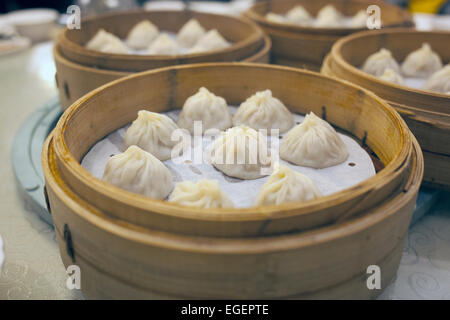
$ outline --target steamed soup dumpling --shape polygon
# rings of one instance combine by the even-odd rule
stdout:
[[[138,117],[127,130],[124,141],[125,147],[135,145],[150,153],[160,160],[163,161],[170,159],[173,147],[178,144],[178,141],[172,141],[172,134],[174,130],[178,129],[178,126],[168,117],[162,114],[142,110],[138,112]]]
[[[100,29],[90,41],[86,44],[86,48],[90,50],[100,51],[100,52],[116,54],[127,54],[128,50],[127,48],[118,37],[110,33],[105,31],[104,29]]]
[[[389,68],[387,68],[383,74],[379,78],[382,80],[398,84],[404,84],[404,80],[401,75],[397,73],[393,70]]]
[[[436,92],[449,94],[450,90],[450,63],[440,70],[434,73],[427,81],[425,85],[425,90],[435,91]]]
[[[260,129],[266,129],[269,131],[272,129],[279,129],[281,134],[287,131],[294,125],[294,118],[292,114],[279,99],[272,96],[271,90],[266,90],[264,91],[258,92],[242,103],[233,118],[233,125],[237,126],[243,124],[257,130]]]
[[[346,146],[333,127],[328,123],[311,112],[307,115],[302,123],[291,130],[284,138],[280,146],[280,156],[282,159],[297,165],[315,168],[325,168],[337,165],[347,160],[349,155]]]
[[[224,49],[230,46],[230,43],[215,29],[209,31],[201,38],[199,40],[195,45],[188,53],[197,53],[216,50]]]
[[[281,165],[269,178],[269,180],[263,185],[259,191],[254,204],[258,206],[267,205],[277,205],[292,202],[303,202],[315,199],[321,196],[321,194],[312,180],[308,177],[286,166]]]
[[[178,34],[177,38],[179,43],[182,47],[189,48],[193,47],[206,33],[206,31],[196,19],[191,19],[181,28]]]
[[[176,55],[179,53],[179,49],[178,44],[167,35],[165,34],[161,34],[153,41],[149,48],[148,53],[152,55]]]
[[[431,75],[442,68],[442,63],[441,59],[438,54],[433,51],[428,43],[424,43],[421,48],[409,54],[404,61],[402,65],[401,69],[404,75],[411,77],[425,78]]]
[[[318,12],[315,24],[316,27],[325,28],[336,28],[344,26],[343,25],[343,21],[342,23],[343,18],[341,13],[332,5],[328,5],[324,7]]]
[[[209,209],[210,208],[230,208],[234,207],[232,200],[220,188],[218,181],[214,180],[201,180],[197,182],[185,181],[178,183],[169,198],[169,202],[171,202],[190,207]]]
[[[311,24],[312,18],[308,11],[302,6],[301,5],[297,5],[289,11],[286,15],[286,21],[290,23],[302,26],[306,26]]]
[[[128,46],[136,50],[145,49],[149,47],[153,40],[157,38],[159,34],[159,30],[153,23],[148,20],[145,20],[140,22],[133,27],[128,34],[126,42]]]
[[[194,134],[194,121],[202,121],[203,132],[209,129],[215,128],[220,130],[224,130],[232,126],[232,119],[226,102],[224,98],[217,96],[202,86],[196,94],[187,99],[179,116],[178,121],[179,128],[184,128],[190,131],[191,134]]]
[[[363,28],[367,26],[367,21],[369,17],[365,10],[360,10],[356,15],[351,18],[350,22],[350,26],[354,28]]]
[[[271,12],[270,12],[266,14],[265,18],[270,22],[283,24],[287,22],[286,18],[284,16]]]
[[[246,126],[232,127],[226,131],[221,133],[212,144],[211,157],[211,162],[214,167],[228,176],[248,180],[257,179],[263,177],[262,169],[267,166],[270,166],[271,160],[266,137],[255,130]]]
[[[151,154],[143,150],[136,146],[131,146],[123,153],[110,157],[105,168],[102,180],[112,184],[127,191],[144,195],[151,198],[158,199],[165,199],[169,194],[173,187],[173,179],[170,170],[159,160]]]
[[[381,77],[385,72],[386,69],[392,69],[395,73],[400,73],[400,66],[394,58],[389,50],[383,48],[375,53],[369,56],[366,60],[362,68],[363,71],[377,77]]]

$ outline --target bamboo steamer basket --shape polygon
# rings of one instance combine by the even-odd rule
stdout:
[[[448,49],[448,44],[450,40],[450,32],[423,32],[404,29],[395,30],[383,30],[378,33],[364,32],[352,35],[342,39],[335,44],[329,57],[324,61],[322,73],[350,81],[369,89],[384,99],[396,109],[403,117],[411,130],[417,138],[424,152],[425,164],[425,181],[434,185],[448,188],[450,184],[450,173],[448,169],[450,161],[450,96],[442,94],[435,93],[386,82],[364,72],[358,68],[365,60],[371,54],[383,47],[391,50],[398,61],[403,61],[407,54],[417,49],[425,42],[429,43],[440,56],[445,64],[450,63],[450,53]]]
[[[235,63],[218,63],[171,67],[138,74],[114,81],[87,94],[72,105],[61,117],[55,129],[54,142],[56,160],[65,182],[77,195],[112,217],[147,228],[184,235],[216,237],[252,237],[291,233],[345,220],[354,215],[361,214],[381,203],[399,188],[406,178],[411,166],[412,135],[401,117],[387,104],[372,93],[354,85],[298,69],[257,64]],[[93,145],[109,133],[134,120],[138,111],[144,107],[152,111],[161,112],[182,107],[184,101],[203,85],[226,99],[229,104],[237,105],[257,91],[270,88],[276,97],[282,100],[291,111],[305,114],[309,111],[313,111],[360,140],[377,155],[386,167],[373,177],[347,190],[309,202],[242,209],[192,209],[130,193],[95,178],[80,166],[80,160]]]
[[[262,1],[257,3],[246,12],[245,15],[259,24],[262,28],[271,38],[273,42],[272,55],[272,63],[298,67],[303,67],[312,70],[318,71],[326,54],[331,50],[332,46],[340,37],[363,30],[365,28],[321,28],[305,27],[288,24],[283,24],[271,22],[264,18],[267,12],[272,12],[280,14],[284,14],[297,5],[302,5],[311,15],[315,16],[320,9],[326,5],[331,4],[335,6],[337,10],[347,16],[353,16],[360,10],[365,10],[370,4],[364,1],[352,0],[318,0],[314,1],[300,0],[274,0],[270,1]],[[383,23],[383,28],[404,27],[410,27],[414,26],[411,16],[405,11],[398,7],[389,4],[377,3],[381,10]]]
[[[58,45],[55,45],[53,52],[57,72],[56,79],[60,100],[60,104],[63,110],[67,108],[74,102],[88,92],[109,82],[131,74],[134,72],[127,72],[110,70],[95,68],[78,64],[67,59],[61,54]],[[256,52],[242,60],[243,62],[264,63],[269,63],[270,59],[271,40],[268,36],[264,35],[264,41],[262,45]]]
[[[61,175],[54,146],[55,131],[46,141],[42,154],[43,166],[49,203],[62,259],[65,266],[76,265],[81,268],[81,290],[90,299],[311,299],[365,299],[374,298],[380,294],[381,290],[367,290],[367,269],[370,264],[380,266],[382,289],[388,285],[394,276],[399,264],[423,173],[423,161],[419,145],[413,139],[408,177],[390,197],[364,214],[342,223],[304,232],[268,237],[242,238],[212,238],[175,234],[150,229],[113,218],[79,196],[65,182],[65,177]]]
[[[65,28],[60,34],[57,41],[62,56],[73,62],[86,66],[102,69],[129,72],[136,72],[174,65],[206,62],[239,61],[245,59],[254,54],[264,43],[264,33],[255,23],[243,17],[236,17],[191,11],[187,10],[181,11],[144,11],[140,10],[116,13],[109,13],[83,20],[81,30]],[[197,19],[206,30],[216,29],[228,40],[233,44],[229,47],[224,49],[201,53],[170,56],[156,55],[112,54],[86,49],[84,46],[95,34],[101,28],[118,36],[122,39],[126,38],[129,31],[140,21],[148,19],[158,26],[160,30],[176,32],[191,18]]]

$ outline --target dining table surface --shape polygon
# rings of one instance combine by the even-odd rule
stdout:
[[[4,244],[5,260],[0,277],[0,299],[86,299],[79,289],[68,289],[66,284],[68,276],[60,257],[53,227],[39,218],[18,191],[19,187],[14,176],[11,151],[15,135],[27,117],[43,104],[57,96],[57,89],[55,85],[55,68],[52,55],[53,42],[43,42],[22,51],[7,55],[0,55],[0,162],[0,175],[3,181],[0,185],[0,234]],[[443,192],[434,206],[428,213],[412,226],[407,237],[400,266],[395,278],[381,294],[378,299],[450,299],[450,193]]]

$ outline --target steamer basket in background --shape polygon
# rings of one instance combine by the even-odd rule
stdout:
[[[60,100],[60,104],[64,110],[82,96],[90,91],[103,85],[109,82],[131,74],[134,72],[128,72],[109,70],[90,67],[81,65],[70,61],[61,55],[60,51],[56,45],[53,51],[57,72],[56,79]],[[268,36],[264,35],[264,41],[261,47],[252,55],[242,60],[242,62],[263,63],[269,63],[270,59],[271,40]]]
[[[393,106],[403,117],[418,140],[424,153],[425,163],[425,174],[424,181],[428,184],[439,187],[450,188],[450,97],[446,95],[395,84],[384,81],[366,73],[359,69],[369,55],[384,47],[392,51],[393,55],[399,62],[403,61],[407,54],[421,47],[426,41],[442,58],[444,65],[450,63],[450,52],[447,47],[450,42],[450,33],[442,31],[424,32],[405,29],[382,30],[378,33],[368,32],[363,32],[351,35],[338,41],[334,46],[331,53],[324,62],[321,73],[350,81],[372,91]]]
[[[53,144],[56,162],[65,184],[84,200],[112,217],[147,228],[173,233],[194,236],[221,237],[252,237],[285,234],[339,222],[364,213],[383,202],[401,188],[411,169],[412,145],[413,137],[401,117],[386,103],[370,92],[359,87],[311,72],[292,68],[255,64],[233,63],[213,63],[165,68],[138,74],[117,80],[91,92],[73,104],[61,117],[53,134]],[[185,100],[204,85],[223,98],[230,104],[235,106],[257,91],[269,89],[293,112],[304,114],[310,111],[323,116],[331,123],[352,135],[376,154],[385,167],[373,177],[349,189],[309,202],[240,209],[202,209],[183,207],[130,193],[95,178],[80,166],[81,159],[95,143],[111,132],[134,120],[138,111],[144,107],[156,113],[181,108]]]
[[[364,1],[352,0],[317,0],[313,1],[301,0],[273,0],[269,1],[262,1],[257,3],[244,14],[259,24],[262,28],[271,38],[273,43],[272,52],[272,63],[297,67],[302,67],[316,71],[320,70],[324,58],[329,52],[333,44],[341,37],[359,31],[364,30],[364,28],[321,28],[305,27],[288,24],[274,23],[265,19],[265,15],[269,12],[284,14],[297,5],[303,6],[310,14],[315,16],[320,9],[326,5],[331,4],[342,13],[348,16],[352,16],[361,10],[366,10],[370,3]],[[413,27],[412,18],[409,13],[398,7],[389,4],[377,3],[381,10],[383,24],[383,28],[406,27]]]
[[[245,18],[239,17],[224,16],[213,14],[188,11],[133,11],[102,15],[82,21],[82,30],[71,30],[65,29],[60,35],[54,49],[54,55],[57,72],[56,79],[62,108],[65,109],[76,100],[88,92],[108,82],[133,73],[166,66],[202,62],[227,62],[236,61],[268,63],[270,55],[271,41],[256,24]],[[227,49],[196,54],[172,56],[128,55],[109,54],[88,50],[83,46],[95,33],[98,29],[103,28],[122,37],[137,23],[148,18],[162,30],[169,30],[176,31],[191,18],[196,18],[206,28],[216,28],[228,39],[233,41],[233,45]]]
[[[264,36],[262,31],[256,24],[245,18],[221,15],[184,10],[185,11],[134,11],[104,14],[82,21],[82,28],[78,30],[70,30],[66,28],[60,35],[58,39],[58,44],[61,54],[72,62],[96,68],[119,71],[132,72],[137,72],[174,65],[207,62],[240,61],[254,54],[262,45],[264,41]],[[84,46],[95,34],[101,28],[116,35],[122,39],[126,38],[127,34],[138,22],[147,19],[153,22],[160,30],[176,32],[191,18],[195,18],[207,30],[216,29],[233,45],[224,49],[200,53],[169,56],[152,55],[120,54],[110,54],[86,49]]]

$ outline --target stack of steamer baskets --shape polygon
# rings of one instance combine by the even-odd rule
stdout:
[[[83,20],[81,24],[81,29],[65,29],[60,35],[54,50],[54,56],[57,70],[56,81],[58,86],[61,106],[64,110],[72,103],[88,92],[108,82],[133,73],[174,65],[207,62],[225,62],[238,61],[268,63],[270,55],[271,41],[256,24],[246,18],[195,12],[186,10],[184,11],[134,11],[106,14]],[[101,28],[125,40],[129,31],[138,23],[144,20],[149,20],[163,31],[177,32],[190,18],[195,18],[206,30],[217,29],[232,45],[225,49],[201,53],[169,56],[156,55],[118,54],[105,53],[86,49],[85,45]]]
[[[303,6],[312,16],[316,16],[320,9],[331,4],[342,14],[349,17],[354,16],[358,11],[367,9],[370,4],[366,1],[350,0],[272,0],[259,2],[246,12],[246,16],[257,22],[270,37],[272,41],[272,63],[281,65],[285,65],[304,68],[316,71],[320,70],[324,57],[329,53],[334,43],[343,36],[366,29],[367,28],[351,28],[347,27],[339,28],[319,28],[289,24],[271,22],[265,18],[266,14],[270,12],[283,15],[296,6],[299,5]],[[391,5],[376,2],[381,10],[383,24],[383,28],[400,27],[410,27],[414,26],[410,14],[398,7]]]
[[[353,298],[375,298],[383,290],[369,290],[367,286],[367,266],[376,265],[381,268],[381,285],[384,290],[394,276],[399,264],[423,173],[423,160],[420,148],[401,117],[384,101],[365,89],[349,83],[304,70],[259,64],[239,63],[211,63],[171,67],[144,72],[114,81],[85,95],[67,109],[45,144],[42,155],[49,209],[52,215],[63,262],[67,266],[75,264],[81,268],[82,290],[88,298],[186,298],[190,299]],[[191,208],[130,193],[96,178],[79,164],[91,147],[110,133],[134,120],[138,111],[144,107],[149,111],[160,112],[181,108],[186,99],[203,86],[225,98],[230,105],[237,105],[258,90],[270,89],[293,112],[303,114],[312,111],[355,138],[372,153],[375,160],[383,164],[376,175],[348,189],[307,202],[246,208],[212,209]]]
[[[325,60],[322,69],[322,73],[344,79],[365,87],[384,99],[400,113],[419,142],[425,158],[425,172],[424,181],[429,184],[450,189],[450,96],[443,94],[417,89],[384,81],[366,73],[359,69],[369,55],[383,48],[390,50],[397,61],[402,62],[408,54],[421,47],[423,43],[429,43],[435,52],[439,54],[444,65],[450,63],[450,52],[448,44],[450,43],[450,32],[424,32],[401,29],[385,30],[376,33],[364,32],[349,36],[337,42],[333,48],[331,53]]]

